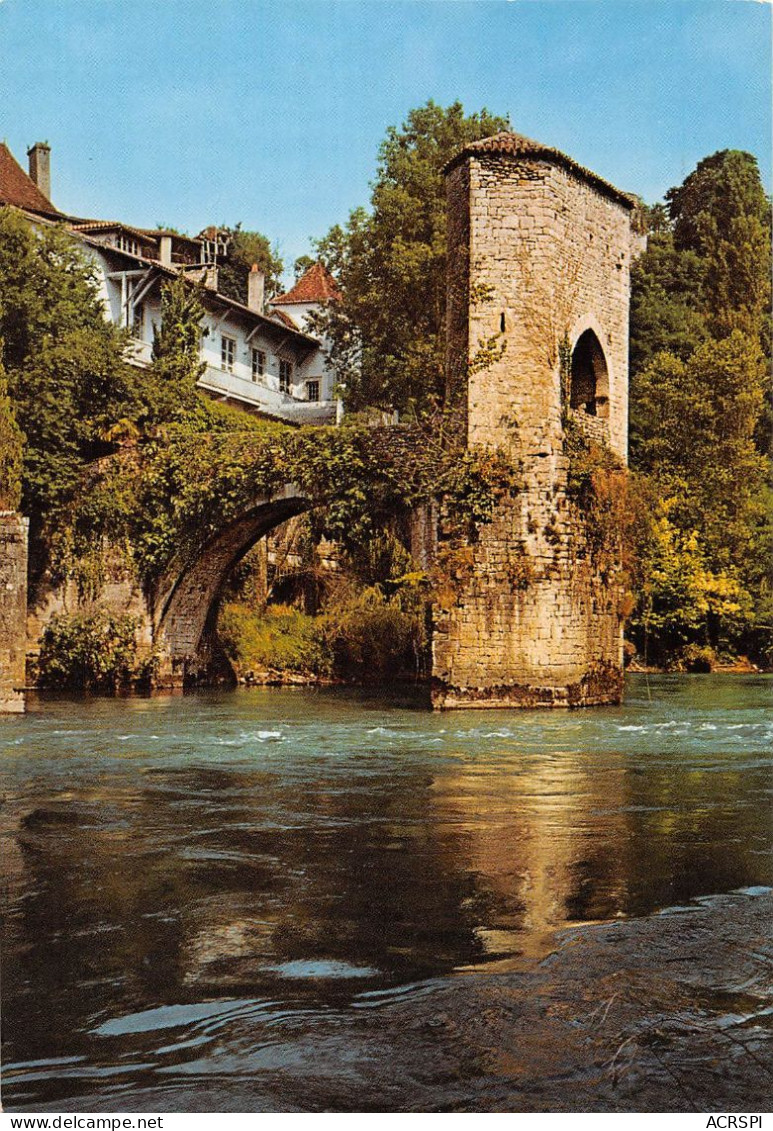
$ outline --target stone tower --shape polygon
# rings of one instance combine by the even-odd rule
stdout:
[[[633,199],[561,153],[516,134],[502,133],[467,146],[446,168],[449,215],[448,328],[448,391],[470,445],[505,449],[522,471],[522,490],[499,506],[492,523],[481,528],[470,571],[462,580],[451,608],[436,611],[433,638],[434,701],[438,707],[585,705],[619,701],[622,688],[622,626],[619,563],[594,554],[586,517],[568,487],[570,464],[567,432],[607,446],[624,464],[627,440],[628,331]]]

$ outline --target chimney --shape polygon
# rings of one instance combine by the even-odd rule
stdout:
[[[218,268],[216,264],[209,264],[205,266],[203,277],[203,285],[208,289],[217,291],[218,287]]]
[[[172,265],[172,237],[169,235],[161,235],[159,239],[159,260],[161,265],[169,267]]]
[[[51,195],[50,174],[50,146],[44,142],[37,142],[27,152],[29,164],[29,176],[45,197],[49,200]]]
[[[257,264],[253,264],[248,276],[247,295],[247,306],[251,311],[262,314],[264,310],[265,280],[265,274],[259,269]]]

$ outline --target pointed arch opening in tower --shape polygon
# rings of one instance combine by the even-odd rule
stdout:
[[[593,330],[587,329],[579,338],[573,350],[571,361],[571,379],[570,404],[572,408],[603,419],[608,418],[609,406],[609,379],[607,363],[601,344]]]

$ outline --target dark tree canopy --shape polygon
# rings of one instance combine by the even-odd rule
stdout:
[[[702,310],[702,290],[705,271],[704,262],[696,252],[676,249],[671,229],[667,226],[650,234],[647,249],[635,264],[632,277],[630,349],[630,362],[632,373],[641,372],[657,352],[668,351],[684,361],[707,336],[706,320]]]
[[[267,299],[277,294],[281,288],[281,280],[284,264],[277,248],[272,246],[268,238],[259,232],[244,230],[239,222],[233,227],[221,226],[218,230],[221,237],[228,240],[228,250],[226,258],[218,264],[218,289],[224,294],[242,303],[247,302],[247,279],[252,265],[256,263],[265,276],[265,294]]]
[[[762,319],[766,321],[765,334],[769,331],[771,252],[771,222],[770,203],[763,189],[756,159],[751,154],[736,150],[724,150],[704,159],[679,187],[671,189],[666,195],[676,249],[695,252],[705,263],[702,306],[716,334],[728,333],[735,328],[759,333]]]

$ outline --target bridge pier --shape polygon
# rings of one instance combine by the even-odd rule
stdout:
[[[590,516],[571,489],[572,458],[576,458],[578,437],[614,454],[622,467],[627,456],[628,322],[631,258],[638,246],[631,225],[633,200],[564,155],[518,135],[504,133],[467,146],[447,167],[449,251],[447,341],[448,393],[471,447],[501,449],[522,472],[522,490],[500,503],[490,524],[482,526],[451,608],[434,610],[433,701],[438,708],[573,706],[618,702],[623,691],[620,547],[599,545]]]

